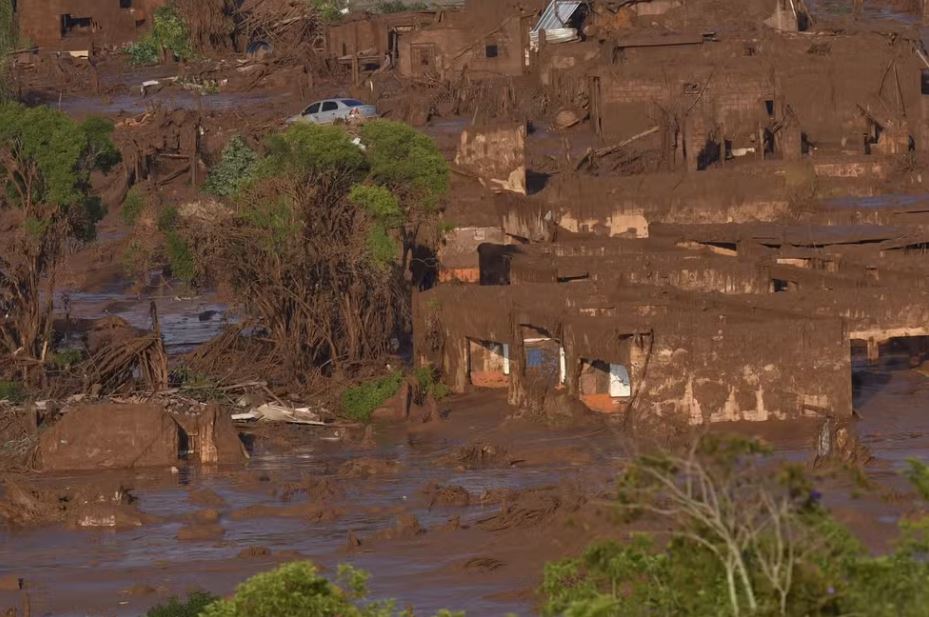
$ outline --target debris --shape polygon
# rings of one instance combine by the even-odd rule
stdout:
[[[490,557],[476,557],[468,560],[461,566],[465,570],[479,572],[492,572],[504,566],[504,562],[498,559]]]
[[[543,488],[518,492],[512,497],[505,501],[500,511],[495,515],[477,522],[479,526],[490,531],[499,531],[513,527],[525,527],[536,526],[549,520],[560,511],[574,512],[584,503],[585,499],[573,491],[568,492],[553,488]]]
[[[406,512],[397,516],[394,520],[391,526],[376,534],[376,538],[388,540],[410,538],[424,534],[426,531],[421,525],[418,519],[412,513]]]
[[[399,464],[396,460],[365,458],[355,458],[347,461],[340,466],[338,471],[340,476],[345,477],[367,477],[391,474],[397,473],[399,469]]]
[[[196,442],[195,448],[199,461],[203,464],[231,464],[243,462],[249,458],[244,446],[233,426],[229,415],[222,412],[218,405],[214,403],[207,406],[200,414],[197,419]]]
[[[510,464],[506,448],[490,443],[476,442],[469,445],[461,447],[455,452],[443,458],[446,463],[457,465],[465,469],[472,469]]]
[[[232,415],[232,421],[244,421],[283,422],[294,424],[325,426],[325,422],[321,421],[320,416],[308,407],[295,408],[273,403],[266,403],[247,412]]]
[[[564,130],[580,123],[584,118],[585,116],[572,109],[561,109],[556,115],[554,121],[555,127],[560,130]]]
[[[471,495],[464,487],[458,486],[446,486],[435,482],[431,482],[421,491],[428,501],[430,509],[437,506],[448,506],[465,507],[471,504]]]
[[[252,546],[241,550],[237,555],[238,558],[243,559],[251,559],[269,557],[272,553],[269,548],[262,546]]]
[[[54,425],[40,434],[37,452],[37,468],[46,471],[117,469],[156,466],[169,467],[177,462],[179,453],[179,426],[161,405],[151,404],[121,405],[104,404],[78,407],[70,411]]]
[[[189,493],[188,498],[191,504],[208,507],[218,508],[227,506],[224,498],[214,491],[208,488],[200,488]]]
[[[97,385],[102,392],[113,392],[129,384],[140,382],[151,391],[157,391],[166,387],[168,383],[168,368],[167,357],[157,318],[154,301],[151,307],[153,327],[150,333],[134,336],[128,335],[135,330],[126,322],[118,318],[108,318],[109,339],[99,343],[96,350],[86,362],[85,390],[89,390]]]
[[[459,169],[478,178],[482,185],[495,192],[506,191],[524,195],[527,191],[526,182],[526,169],[525,142],[527,133],[525,123],[515,125],[504,125],[465,129],[461,134],[455,161]]]

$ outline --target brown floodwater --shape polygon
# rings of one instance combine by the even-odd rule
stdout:
[[[621,437],[609,429],[546,429],[527,423],[504,420],[506,409],[502,392],[483,391],[456,398],[451,414],[438,430],[417,432],[401,425],[379,429],[376,449],[363,451],[339,442],[322,440],[308,429],[305,443],[286,453],[259,452],[244,469],[214,470],[185,467],[175,474],[159,470],[139,472],[131,479],[142,511],[162,518],[161,522],[126,531],[43,528],[0,532],[0,576],[11,574],[27,579],[35,615],[138,615],[159,600],[197,587],[228,594],[241,579],[298,554],[331,569],[344,561],[373,572],[372,592],[376,598],[393,598],[425,615],[447,606],[477,615],[533,614],[534,602],[531,592],[552,549],[530,531],[513,534],[471,530],[451,532],[437,530],[451,517],[460,515],[463,527],[497,511],[499,504],[430,508],[419,492],[429,482],[460,485],[477,495],[497,489],[523,489],[572,481],[592,493],[607,487],[624,450]],[[929,458],[929,379],[910,368],[907,356],[888,354],[877,367],[855,360],[857,433],[875,456],[868,472],[883,485],[906,486],[898,477],[908,457]],[[294,518],[233,519],[229,513],[253,505],[281,506],[274,488],[307,475],[331,476],[338,464],[355,456],[398,459],[401,472],[372,479],[339,478],[347,493],[337,504],[344,514],[334,521],[316,523]],[[875,548],[889,545],[899,514],[884,501],[851,497],[851,487],[839,483],[824,492],[824,499]],[[190,489],[208,487],[224,498],[221,523],[227,532],[221,540],[181,541],[174,539],[186,516],[196,509],[188,500]],[[518,465],[467,470],[439,463],[439,459],[461,445],[483,438],[528,453]],[[806,462],[812,457],[816,424],[771,423],[755,425],[752,431],[766,436],[785,458]],[[366,542],[403,512],[412,512],[427,531],[424,535],[402,540]],[[503,571],[482,575],[464,574],[459,565],[490,550],[511,560]],[[272,556],[250,559],[236,557],[247,547],[268,547]],[[349,531],[366,540],[359,551],[347,552],[346,541]],[[36,479],[42,482],[81,481],[79,476]],[[568,537],[559,539],[566,553],[575,548]],[[0,592],[0,608],[16,599]],[[135,586],[148,586],[150,593],[127,593]],[[541,533],[570,536],[573,530]]]
[[[575,445],[590,449],[593,467],[608,468],[616,449],[609,444],[616,438],[607,432],[551,431],[529,427],[519,436],[521,449],[539,448],[526,464],[465,470],[437,462],[455,448],[491,432],[497,444],[514,436],[500,429],[505,409],[499,392],[472,394],[453,404],[455,410],[440,433],[410,439],[404,426],[382,430],[375,450],[358,451],[341,443],[318,440],[307,430],[306,444],[284,454],[256,454],[245,469],[208,470],[185,466],[178,474],[159,470],[140,472],[129,480],[142,511],[162,518],[162,522],[128,530],[75,530],[59,527],[0,532],[0,577],[12,574],[27,580],[34,615],[138,615],[158,600],[196,587],[227,594],[245,577],[279,562],[273,553],[294,552],[329,568],[345,561],[374,573],[371,586],[374,597],[393,598],[425,615],[444,607],[468,610],[472,614],[531,614],[531,600],[498,596],[513,589],[513,582],[531,585],[536,571],[503,578],[453,576],[454,584],[422,584],[474,556],[468,543],[444,550],[440,532],[431,531],[408,542],[387,542],[347,554],[345,547],[349,530],[365,540],[388,527],[398,512],[411,512],[426,529],[442,525],[457,514],[464,525],[497,512],[499,505],[430,508],[419,491],[431,481],[462,486],[475,495],[500,489],[524,489],[567,481],[606,482],[610,479],[562,457],[547,463],[545,449]],[[281,500],[272,489],[307,475],[325,476],[353,456],[398,459],[401,472],[372,479],[339,478],[347,493],[337,504],[345,515],[332,522],[314,523],[294,518],[261,518],[235,520],[227,514],[254,505],[281,506]],[[198,509],[187,500],[191,488],[211,488],[226,501],[221,522],[227,533],[220,541],[178,541],[175,537],[188,514]],[[236,556],[247,547],[265,547],[273,551],[269,558],[241,559]],[[61,476],[36,480],[43,482],[81,482],[82,476]],[[150,586],[156,591],[142,595],[126,593],[134,586]],[[15,599],[0,593],[0,610]]]

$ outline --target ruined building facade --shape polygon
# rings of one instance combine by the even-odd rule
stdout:
[[[16,0],[17,21],[20,37],[43,50],[78,52],[85,52],[93,48],[114,47],[123,45],[134,40],[151,25],[153,13],[159,7],[166,4],[166,0]]]

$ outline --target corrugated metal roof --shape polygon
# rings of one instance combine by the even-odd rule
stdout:
[[[540,17],[539,21],[531,32],[537,33],[541,30],[552,30],[565,28],[571,17],[582,3],[582,0],[553,0]]]

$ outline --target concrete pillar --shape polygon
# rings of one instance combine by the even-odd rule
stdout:
[[[469,339],[447,333],[443,358],[443,370],[450,388],[455,393],[465,393],[469,383]]]
[[[522,328],[514,318],[511,330],[513,342],[510,346],[510,376],[508,390],[508,403],[515,407],[522,407],[527,400],[526,384],[525,349]]]
[[[867,356],[869,364],[873,365],[878,363],[879,359],[879,341],[872,337],[867,340]]]

